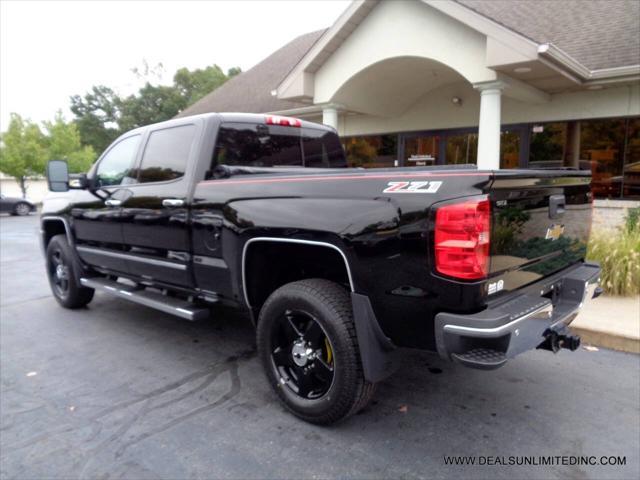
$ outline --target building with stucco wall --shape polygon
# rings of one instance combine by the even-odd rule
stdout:
[[[640,200],[640,2],[633,0],[557,1],[523,0],[404,0],[384,1],[355,0],[330,28],[298,37],[250,70],[233,79],[181,113],[182,116],[215,111],[263,112],[294,116],[335,126],[343,140],[351,166],[374,167],[474,163],[481,168],[575,168],[592,170],[594,192],[604,225]]]

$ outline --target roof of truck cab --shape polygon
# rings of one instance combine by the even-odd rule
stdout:
[[[217,114],[222,122],[235,123],[244,123],[248,122],[253,123],[266,123],[267,114],[261,113],[254,113],[232,112],[221,112]],[[334,130],[332,127],[322,124],[312,122],[302,119],[298,119],[301,123],[301,127],[320,129],[330,131]]]
[[[207,120],[213,118],[218,119],[222,122],[227,123],[245,123],[266,124],[268,114],[260,113],[230,112],[212,112],[184,117],[180,117],[136,128],[123,134],[120,138],[137,134],[142,133],[150,129],[156,130],[185,124],[193,121],[199,119]],[[333,132],[334,128],[325,125],[307,121],[302,119],[298,119],[301,123],[301,127],[319,129]]]

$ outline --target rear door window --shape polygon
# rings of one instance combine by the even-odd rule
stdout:
[[[196,129],[196,125],[190,124],[155,131],[151,133],[145,148],[140,167],[138,177],[140,183],[167,181],[180,178],[185,174]]]

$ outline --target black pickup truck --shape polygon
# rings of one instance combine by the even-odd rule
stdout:
[[[193,320],[208,319],[212,304],[231,305],[247,311],[256,326],[258,351],[268,380],[286,407],[298,416],[313,423],[331,423],[359,411],[373,395],[375,385],[393,370],[394,357],[399,348],[416,348],[437,352],[441,357],[473,368],[493,369],[527,349],[577,349],[580,340],[567,327],[587,300],[599,295],[599,266],[584,261],[590,227],[592,198],[589,173],[569,170],[477,170],[474,166],[377,169],[349,169],[338,137],[334,129],[293,118],[251,114],[207,114],[147,126],[124,134],[107,149],[87,174],[69,175],[64,160],[48,163],[50,193],[43,206],[40,229],[53,296],[67,309],[87,306],[96,290]]]

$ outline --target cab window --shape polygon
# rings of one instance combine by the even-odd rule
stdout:
[[[140,139],[140,135],[135,135],[122,140],[109,149],[99,163],[96,171],[95,180],[97,187],[136,183],[132,175],[132,168],[136,155]]]
[[[151,133],[144,151],[138,177],[139,183],[145,183],[174,180],[184,176],[186,169],[196,129],[196,125],[190,124],[155,131]]]
[[[347,166],[344,151],[338,136],[333,132],[324,130],[307,128],[302,130],[302,140],[304,159],[304,166],[314,168],[342,168]]]
[[[269,125],[249,123],[225,123],[220,126],[214,154],[213,166],[218,165],[262,167],[346,167],[346,160],[338,137],[335,133],[320,129],[304,128],[275,125]]]

